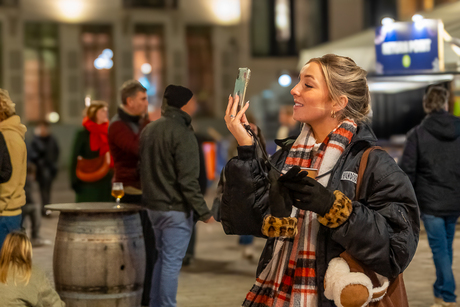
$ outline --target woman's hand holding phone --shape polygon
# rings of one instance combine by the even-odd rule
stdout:
[[[245,103],[243,108],[238,112],[237,112],[239,101],[239,96],[237,95],[234,100],[231,94],[228,99],[228,103],[224,119],[226,123],[227,127],[237,141],[239,146],[248,146],[253,145],[253,139],[243,125],[248,125],[249,123],[246,117],[245,113],[249,106],[249,101]]]

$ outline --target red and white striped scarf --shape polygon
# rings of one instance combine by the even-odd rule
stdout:
[[[256,280],[255,284],[247,295],[243,307],[317,307],[316,262],[316,238],[319,227],[319,223],[314,212],[293,208],[292,216],[298,217],[298,233],[294,238],[280,237],[276,239],[272,259]],[[334,166],[343,152],[350,142],[357,129],[356,123],[350,119],[345,119],[330,133],[319,147],[317,153],[312,152],[316,142],[310,126],[306,124],[292,147],[285,162],[283,173],[287,172],[292,166],[312,167],[318,169],[318,182],[326,186],[330,175],[320,176],[328,173]]]

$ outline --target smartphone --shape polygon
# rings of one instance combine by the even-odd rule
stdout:
[[[235,99],[238,94],[239,98],[239,103],[237,111],[238,113],[244,106],[245,100],[245,95],[248,84],[250,78],[251,70],[248,68],[239,68],[238,70],[238,74],[236,79],[235,84],[233,95],[233,99]]]

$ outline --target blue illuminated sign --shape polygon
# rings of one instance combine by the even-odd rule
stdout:
[[[443,56],[443,46],[439,43],[443,26],[442,21],[438,20],[424,19],[414,22],[398,22],[387,24],[377,28],[375,38],[376,62],[376,72],[380,74],[391,74],[415,72],[441,71],[444,69]]]

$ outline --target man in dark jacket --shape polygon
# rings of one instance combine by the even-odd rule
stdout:
[[[143,190],[143,205],[148,208],[156,239],[158,258],[155,265],[152,286],[150,307],[159,306],[164,307],[176,306],[176,298],[179,273],[192,232],[194,215],[203,222],[209,222],[213,219],[201,193],[198,181],[199,173],[199,154],[197,141],[191,126],[191,117],[181,109],[192,99],[193,93],[183,86],[169,85],[165,91],[163,104],[162,117],[156,121],[149,124],[142,133],[140,141],[141,179]]]
[[[460,171],[460,119],[447,112],[449,93],[444,87],[434,86],[429,88],[424,97],[423,103],[424,109],[427,115],[421,124],[412,129],[407,135],[407,141],[401,161],[401,167],[408,175],[414,187],[422,215],[421,215],[428,237],[429,244],[433,253],[433,258],[436,269],[436,281],[434,285],[435,306],[455,306],[456,297],[455,292],[455,282],[452,267],[452,247],[457,219],[460,215],[460,191],[459,187]]]
[[[113,182],[119,182],[123,183],[124,191],[123,203],[141,204],[142,198],[142,193],[139,170],[138,171],[139,157],[139,140],[141,132],[149,122],[147,114],[148,103],[146,90],[138,80],[129,80],[124,83],[120,91],[122,104],[118,108],[117,113],[112,119],[109,126],[108,135],[110,149],[114,162],[114,173]],[[142,306],[148,306],[150,299],[151,277],[152,279],[153,268],[156,257],[155,240],[150,220],[146,211],[141,211],[140,214],[143,230],[146,252],[146,269],[144,283],[144,289],[142,299]]]
[[[29,156],[30,161],[36,165],[36,180],[39,184],[41,199],[41,210],[43,216],[49,216],[52,212],[45,210],[44,206],[51,203],[51,191],[52,183],[56,176],[58,171],[59,147],[55,137],[49,132],[49,123],[45,121],[40,121],[36,128],[34,136],[30,145]]]

